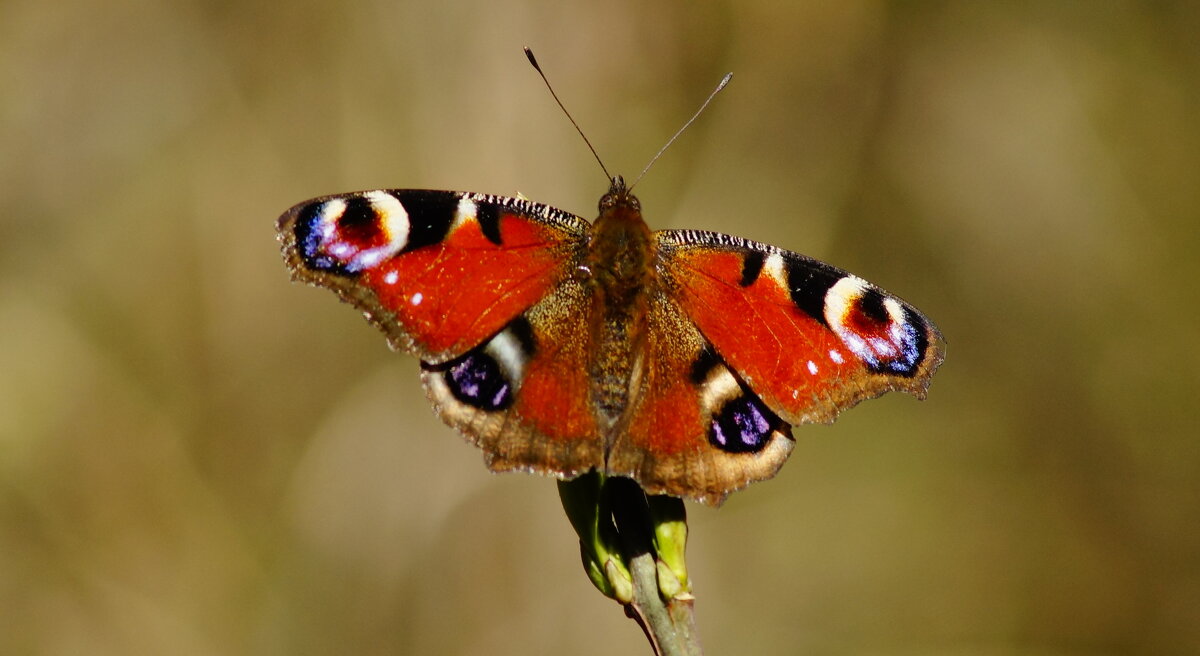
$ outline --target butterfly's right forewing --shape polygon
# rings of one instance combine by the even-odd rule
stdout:
[[[387,334],[392,345],[430,362],[445,362],[479,345],[546,296],[568,276],[584,249],[587,221],[556,209],[519,199],[461,192],[418,190],[379,190],[317,198],[297,205],[281,216],[278,227],[285,257],[294,278],[331,289],[362,310],[371,321]]]
[[[842,411],[859,402],[895,389],[923,398],[931,377],[943,359],[945,346],[939,330],[915,307],[854,275],[798,253],[718,233],[686,231],[659,231],[660,265],[673,296],[717,352],[773,411],[790,423],[830,422]]]

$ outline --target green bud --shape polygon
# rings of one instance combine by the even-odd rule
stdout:
[[[628,603],[632,598],[632,577],[619,547],[619,536],[611,518],[604,489],[606,480],[602,474],[592,471],[568,481],[560,481],[558,485],[561,501],[568,518],[580,539],[581,558],[589,578],[601,593],[622,603]]]
[[[658,563],[660,592],[668,599],[691,593],[690,581],[687,572],[685,555],[687,536],[686,512],[683,501],[679,498],[663,495],[655,495],[648,498],[651,517],[654,524],[654,540]],[[673,578],[673,582],[665,581]]]
[[[613,594],[606,595],[623,604],[628,604],[633,601],[634,593],[632,578],[626,565],[610,558],[605,564],[605,568],[608,580],[612,585]]]

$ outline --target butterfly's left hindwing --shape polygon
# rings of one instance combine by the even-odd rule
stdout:
[[[332,289],[364,312],[370,321],[385,331],[392,346],[435,364],[457,357],[482,343],[550,293],[567,275],[580,257],[588,224],[582,219],[550,207],[518,199],[460,192],[416,190],[379,190],[318,198],[296,205],[280,218],[278,228],[285,258],[295,278]]]
[[[764,402],[789,423],[831,422],[844,408],[896,389],[923,398],[931,377],[944,357],[944,342],[936,327],[911,305],[853,275],[803,255],[727,235],[697,231],[663,231],[656,234],[659,245],[659,265],[664,282],[706,339]]]

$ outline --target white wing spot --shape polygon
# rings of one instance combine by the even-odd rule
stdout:
[[[715,367],[700,387],[702,405],[708,412],[715,412],[720,409],[725,402],[738,396],[741,392],[739,385],[729,369],[723,366]]]
[[[832,361],[837,364],[844,364],[844,357],[839,351],[835,349],[831,349],[829,352],[829,356]]]
[[[513,333],[506,329],[497,334],[486,346],[486,351],[496,360],[508,379],[515,386],[519,386],[523,378],[524,368],[527,359],[524,352]]]
[[[347,269],[351,271],[360,271],[371,268],[390,257],[402,251],[406,245],[410,229],[410,223],[408,213],[398,199],[383,191],[372,191],[363,193],[363,198],[367,200],[373,210],[377,215],[378,227],[387,240],[383,245],[358,251],[347,264]]]
[[[372,191],[364,194],[364,196],[379,215],[380,225],[388,239],[388,247],[393,248],[397,252],[403,249],[407,243],[410,229],[409,215],[400,201],[392,195],[382,191]]]
[[[764,263],[763,271],[783,289],[787,289],[788,285],[787,281],[786,264],[781,254],[777,253],[772,253],[766,259]]]
[[[844,326],[848,313],[855,303],[867,290],[867,283],[862,279],[852,275],[847,275],[839,279],[825,294],[824,311],[826,322],[837,331]]]
[[[900,325],[904,324],[906,319],[903,307],[896,299],[890,297],[885,299],[883,304],[892,324],[896,325]]]
[[[393,285],[397,283],[398,279],[398,273],[394,270],[386,273],[384,277],[384,282],[389,285]]]
[[[411,306],[418,306],[422,303],[423,299],[423,294],[420,292],[415,292],[410,299]]]
[[[321,204],[314,227],[319,236],[320,249],[326,253],[343,262],[353,254],[345,243],[337,241],[338,222],[346,210],[347,204],[342,198],[333,198]]]
[[[810,359],[807,363],[807,368],[810,374],[815,375],[818,373],[818,368],[815,362]]]
[[[465,196],[460,199],[452,225],[451,231],[463,225],[468,222],[477,220],[478,207],[475,201],[469,197]]]
[[[878,365],[881,344],[877,338],[861,335],[853,331],[847,324],[847,320],[856,303],[861,299],[868,289],[868,283],[854,275],[846,275],[829,288],[825,295],[824,312],[826,322],[837,336],[841,339],[843,345],[859,358],[873,366]]]
[[[322,241],[327,241],[333,237],[336,231],[337,222],[344,213],[347,205],[344,199],[338,198],[334,198],[323,203],[319,211],[319,224]]]

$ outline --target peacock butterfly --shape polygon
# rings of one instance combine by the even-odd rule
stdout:
[[[423,384],[438,416],[484,450],[487,465],[494,471],[524,470],[568,479],[592,469],[636,480],[648,493],[675,495],[717,505],[732,491],[773,476],[793,449],[792,424],[832,421],[843,409],[895,389],[924,398],[931,377],[944,358],[944,342],[937,328],[913,306],[856,276],[807,256],[729,235],[693,230],[650,231],[623,178],[613,177],[595,222],[521,198],[436,190],[378,190],[321,197],[298,204],[281,216],[277,225],[284,257],[294,279],[331,289],[384,332],[391,347],[419,357]]]
[[[729,235],[693,230],[650,231],[630,187],[617,175],[600,201],[596,222],[520,198],[435,190],[376,190],[315,198],[292,207],[276,223],[283,254],[294,279],[331,289],[385,333],[391,346],[421,359],[422,381],[438,416],[484,450],[486,464],[495,471],[526,470],[568,479],[592,470],[636,480],[647,493],[680,496],[718,506],[730,492],[774,475],[791,452],[793,423],[832,422],[843,409],[895,389],[923,398],[946,349],[938,329],[917,309],[858,277],[803,255]],[[652,164],[732,78],[730,73],[653,160]],[[524,54],[568,117],[530,48]]]

